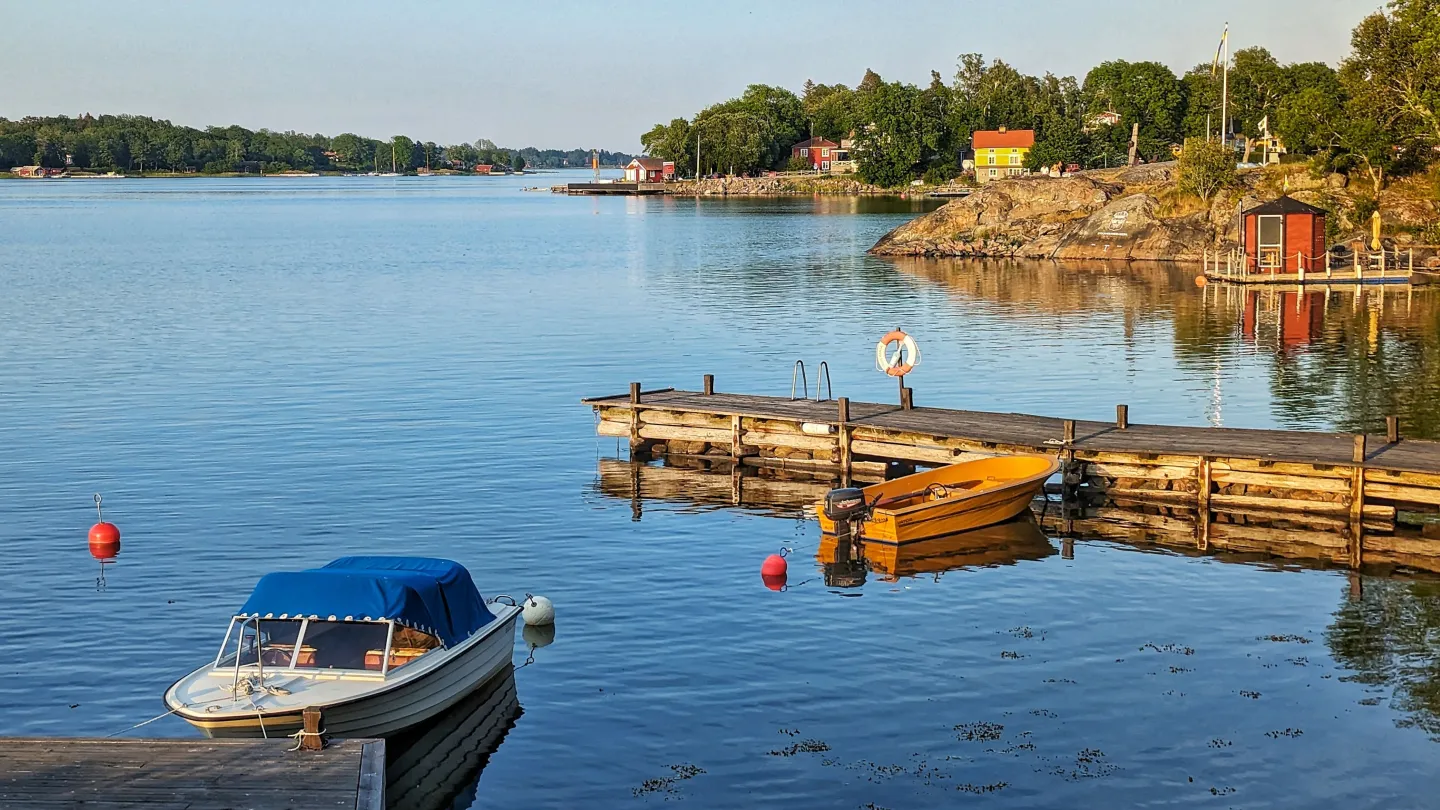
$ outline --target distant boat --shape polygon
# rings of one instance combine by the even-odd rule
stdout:
[[[319,708],[326,731],[336,737],[381,737],[431,720],[511,664],[518,607],[494,601],[484,602],[463,565],[425,557],[343,557],[319,569],[265,574],[232,620],[217,658],[171,685],[164,698],[171,711],[209,736],[272,736],[291,733],[302,727],[304,708]]]
[[[322,176],[318,173],[312,172],[282,172],[278,173],[273,173],[269,175],[262,175],[268,177],[296,178],[301,177],[317,177]]]

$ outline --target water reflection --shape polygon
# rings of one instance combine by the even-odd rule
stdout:
[[[1434,740],[1440,741],[1440,581],[1423,581],[1353,577],[1350,596],[1341,604],[1326,634],[1326,640],[1337,662],[1356,672],[1345,679],[1376,687],[1377,691],[1389,690],[1389,705],[1405,715],[1396,721],[1398,726],[1420,728]],[[1383,699],[1378,696],[1365,699],[1377,703]]]
[[[822,535],[816,557],[825,569],[827,585],[835,587],[854,587],[864,583],[867,570],[881,575],[882,581],[893,582],[901,578],[930,574],[938,581],[943,573],[959,569],[1007,565],[1044,559],[1056,553],[1054,546],[1029,515],[1002,524],[908,544],[891,544],[860,540],[854,543],[842,542],[832,535]]]
[[[513,670],[508,669],[431,723],[387,740],[386,802],[388,810],[440,810],[444,808],[464,808],[473,806],[480,776],[490,757],[500,746],[522,712],[517,696]]]
[[[891,259],[896,271],[934,283],[964,303],[1015,321],[1018,328],[1035,327],[1037,319],[1073,315],[1116,315],[1119,320],[1088,317],[1085,328],[1120,331],[1102,342],[1134,347],[1168,327],[1176,363],[1194,376],[1212,379],[1215,390],[1211,422],[1225,423],[1226,388],[1243,383],[1249,375],[1260,371],[1268,388],[1271,414],[1280,427],[1382,432],[1386,415],[1399,415],[1405,436],[1440,439],[1440,336],[1440,288],[1394,284],[1373,286],[1244,287],[1220,284],[1197,287],[1194,268],[1135,264],[1059,265],[1047,262]]]
[[[645,500],[656,500],[703,509],[742,506],[761,513],[781,517],[798,517],[821,500],[829,489],[836,485],[833,477],[800,470],[761,470],[736,464],[726,456],[714,459],[669,457],[652,464],[616,459],[599,459],[595,489],[603,495],[631,500],[632,516],[637,521],[643,514]]]

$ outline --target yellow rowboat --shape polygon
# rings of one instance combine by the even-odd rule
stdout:
[[[926,574],[938,574],[958,569],[1000,566],[1044,559],[1056,553],[1055,548],[1029,515],[977,530],[900,545],[875,541],[862,541],[852,550],[842,549],[840,540],[833,535],[822,536],[816,556],[822,565],[850,559],[852,554],[864,559],[869,569],[886,581]]]
[[[1057,459],[1049,456],[1010,455],[965,462],[858,489],[833,490],[817,508],[822,530],[828,534],[852,534],[867,540],[894,543],[906,543],[967,531],[1003,522],[1023,513],[1042,490],[1046,480],[1061,468]]]

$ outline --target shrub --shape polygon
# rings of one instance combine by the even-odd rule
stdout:
[[[786,170],[795,172],[804,171],[814,171],[814,166],[810,158],[792,155],[787,162],[786,166]]]
[[[1208,201],[1222,190],[1233,185],[1237,182],[1235,157],[1233,151],[1218,143],[1192,138],[1187,140],[1179,162],[1179,189]]]

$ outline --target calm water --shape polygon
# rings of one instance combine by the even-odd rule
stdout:
[[[1372,429],[1397,412],[1410,435],[1440,436],[1440,302],[1432,292],[1260,298],[1196,288],[1191,270],[881,261],[862,254],[883,232],[916,213],[911,203],[835,200],[752,201],[570,198],[519,190],[541,178],[121,181],[0,183],[0,735],[106,735],[159,714],[163,688],[213,652],[225,622],[261,573],[360,552],[441,555],[465,562],[484,592],[545,593],[558,604],[557,637],[513,678],[521,712],[503,693],[454,723],[477,729],[462,776],[407,795],[407,806],[641,807],[678,799],[693,807],[942,807],[973,799],[993,806],[1418,807],[1434,804],[1440,701],[1440,589],[1431,583],[1195,559],[1099,543],[1080,544],[1072,559],[1048,552],[844,589],[826,586],[814,562],[819,529],[788,510],[704,508],[679,497],[635,505],[597,485],[617,443],[598,439],[580,396],[624,391],[628,382],[695,387],[708,371],[722,390],[785,393],[794,359],[829,362],[837,395],[891,399],[893,382],[872,370],[873,340],[898,324],[917,334],[926,356],[911,380],[920,403],[1105,419],[1123,401],[1137,422]],[[124,533],[124,550],[101,586],[84,542],[95,491]],[[761,587],[759,560],[782,545],[796,549],[788,591]],[[193,736],[186,724],[167,717],[131,734]]]

